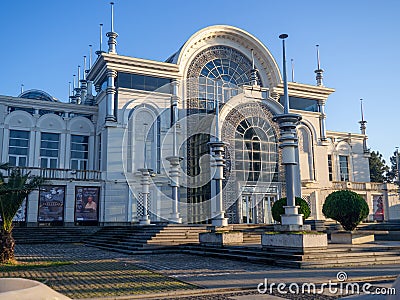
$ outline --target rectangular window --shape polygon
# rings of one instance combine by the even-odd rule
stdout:
[[[28,161],[29,145],[29,139],[30,131],[10,130],[9,145],[8,151],[9,153],[8,161],[11,166],[18,166],[22,167],[27,166]]]
[[[101,134],[99,134],[98,137],[98,170],[102,170],[102,163],[101,165],[102,159],[102,145]]]
[[[71,135],[71,169],[80,170],[84,170],[88,168],[88,136],[75,135]]]
[[[41,134],[40,157],[40,164],[41,168],[58,168],[59,154],[60,134],[56,133],[43,133]]]
[[[333,170],[332,155],[328,154],[328,171],[329,181],[333,181]]]
[[[348,160],[348,156],[339,156],[339,160],[340,174],[340,180],[343,181],[349,181],[349,171]]]

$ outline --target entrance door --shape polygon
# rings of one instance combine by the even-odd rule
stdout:
[[[250,195],[243,195],[242,198],[242,223],[247,224],[252,224],[254,221],[253,217],[253,213],[254,209],[252,203],[252,196]]]
[[[275,201],[276,201],[276,197],[274,196],[266,196],[263,198],[263,202],[264,210],[263,208],[264,216],[264,223],[267,224],[273,224],[274,222],[272,215],[272,207]]]

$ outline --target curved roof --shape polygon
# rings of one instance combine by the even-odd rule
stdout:
[[[278,65],[270,52],[264,44],[251,34],[239,28],[226,25],[214,25],[202,29],[192,35],[179,50],[168,58],[165,62],[178,64],[182,74],[186,74],[191,61],[203,50],[211,46],[219,44],[229,46],[238,50],[248,57],[251,58],[251,49],[254,49],[254,54],[256,62],[256,66],[262,74],[263,82],[267,82],[266,87],[276,86],[282,82],[282,79]]]
[[[19,98],[32,99],[45,101],[54,102],[58,102],[60,101],[56,98],[43,91],[39,90],[31,89],[33,90],[28,90],[22,93],[18,96]]]

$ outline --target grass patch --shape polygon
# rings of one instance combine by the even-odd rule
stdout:
[[[24,271],[39,268],[55,267],[73,264],[73,262],[63,261],[45,261],[39,262],[35,261],[37,262],[12,262],[4,264],[0,264],[0,272],[1,272]]]

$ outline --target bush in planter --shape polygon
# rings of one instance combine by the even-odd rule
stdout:
[[[273,219],[278,222],[281,222],[281,215],[285,213],[284,205],[285,206],[287,205],[287,201],[286,197],[280,199],[274,203],[271,210]],[[310,215],[311,211],[309,207],[307,202],[303,199],[299,197],[295,197],[295,202],[296,206],[300,206],[299,209],[299,214],[303,214],[303,220],[307,219]]]
[[[341,190],[329,194],[324,203],[322,211],[325,217],[330,218],[339,222],[345,230],[351,231],[355,229],[360,222],[367,217],[369,213],[369,209],[368,205],[364,199],[358,194],[354,192],[347,190]]]

